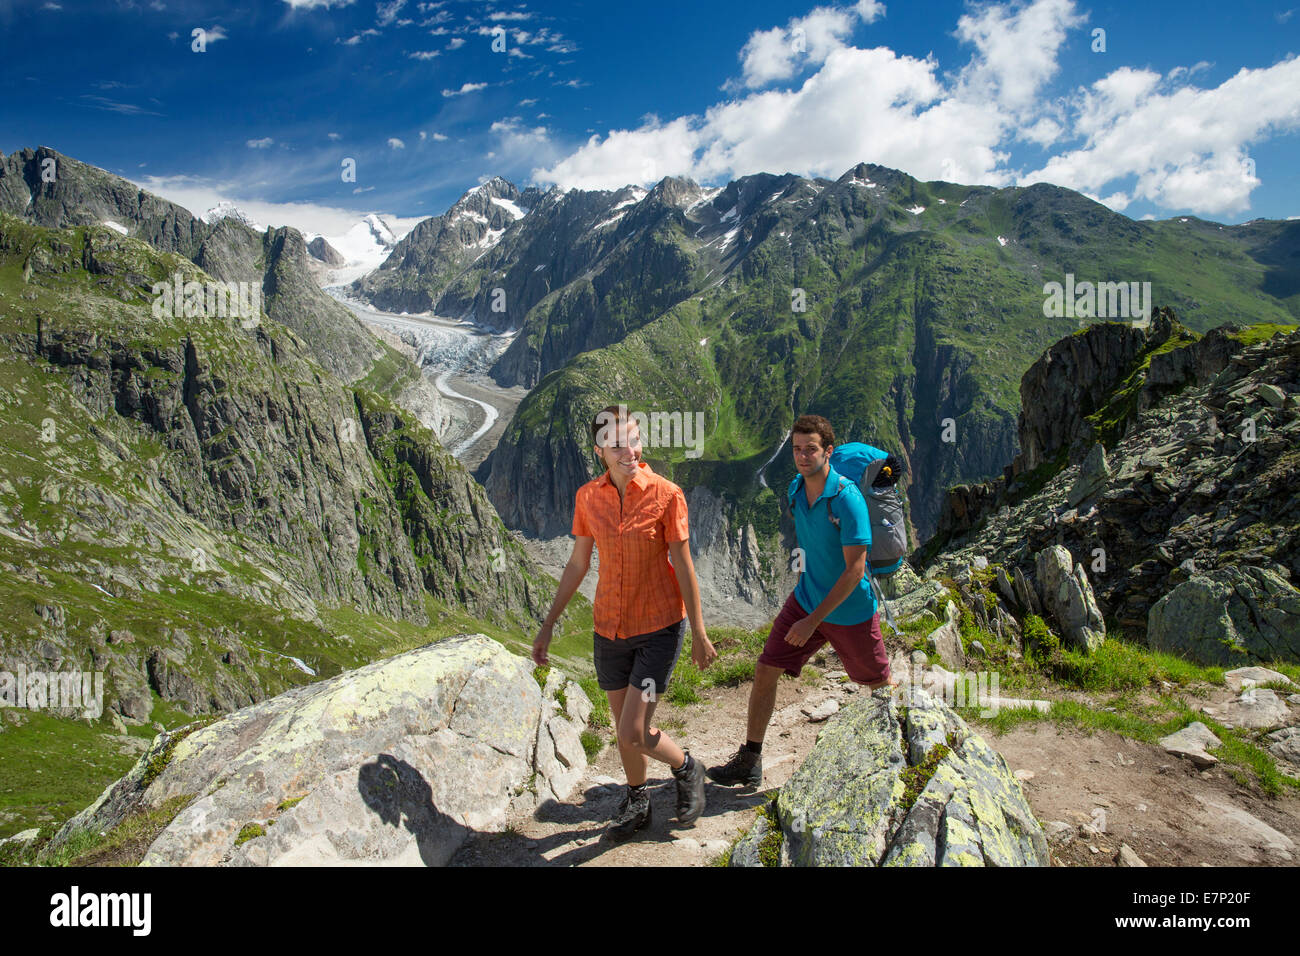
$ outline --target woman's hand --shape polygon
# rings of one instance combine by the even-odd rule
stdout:
[[[549,666],[548,649],[553,637],[553,625],[544,622],[539,629],[532,648],[532,658],[537,666]]]
[[[705,633],[702,632],[698,634],[692,633],[692,661],[699,670],[705,670],[717,657],[717,652]]]

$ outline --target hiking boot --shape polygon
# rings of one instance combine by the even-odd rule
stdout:
[[[708,768],[707,774],[714,782],[725,785],[739,784],[756,787],[760,786],[762,781],[762,765],[761,754],[754,753],[742,745],[729,761],[724,765]]]
[[[702,814],[706,806],[705,787],[705,771],[702,765],[686,751],[687,763],[681,770],[671,770],[676,782],[676,808],[678,823],[683,826],[691,826]]]
[[[620,808],[606,834],[609,839],[616,841],[626,840],[638,831],[649,826],[652,821],[652,809],[648,789],[644,789],[635,797],[629,787]]]

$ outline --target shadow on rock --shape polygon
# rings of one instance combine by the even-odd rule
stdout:
[[[422,861],[429,866],[442,866],[448,862],[450,855],[447,849],[457,847],[471,831],[437,809],[433,802],[431,787],[418,770],[411,765],[388,754],[380,754],[374,761],[363,765],[359,770],[357,785],[362,801],[386,824],[394,827],[403,826],[415,837]]]

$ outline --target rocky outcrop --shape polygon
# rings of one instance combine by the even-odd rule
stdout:
[[[329,266],[340,267],[346,264],[345,258],[322,236],[318,236],[309,241],[306,248],[311,256]]]
[[[1190,382],[1133,417],[1126,434],[1115,430],[1106,451],[1110,475],[1103,484],[1086,476],[1088,464],[1066,465],[1031,494],[1004,495],[947,540],[930,543],[939,565],[967,565],[976,554],[1015,571],[1032,571],[1034,555],[1058,545],[1070,552],[1072,565],[1086,566],[1097,604],[1107,621],[1137,635],[1154,630],[1154,642],[1196,653],[1206,663],[1245,663],[1277,653],[1294,654],[1289,608],[1294,601],[1294,577],[1300,570],[1300,462],[1291,439],[1300,427],[1300,333],[1227,329],[1200,348],[1186,346],[1159,353],[1171,356],[1193,349],[1175,363],[1179,376],[1219,369],[1207,383]],[[1081,483],[1094,489],[1076,505],[1070,505],[1070,491]],[[1108,405],[1131,403],[1141,388],[1126,399],[1107,399]],[[1221,368],[1226,341],[1233,349]]]
[[[285,227],[259,233],[237,218],[223,216],[210,224],[179,206],[146,192],[126,180],[45,147],[17,151],[0,161],[0,212],[8,212],[42,227],[58,228],[109,223],[162,252],[174,252],[194,262],[209,275],[223,282],[249,282],[262,298],[262,308],[270,318],[298,332],[316,361],[348,383],[368,370],[378,351],[376,342],[351,312],[323,293],[310,275],[306,242],[297,230]],[[171,278],[167,269],[157,274]]]
[[[1069,550],[1059,546],[1054,546],[1038,553],[1036,561],[1038,592],[1043,606],[1058,624],[1062,637],[1076,649],[1088,652],[1096,650],[1105,639],[1105,624],[1082,564],[1074,562]]]
[[[1050,862],[1046,839],[1006,761],[944,703],[921,688],[905,684],[900,706],[881,693],[864,696],[843,709],[822,733],[812,752],[732,851],[731,866],[1046,866]]]
[[[569,716],[589,703],[576,683],[551,680],[544,695],[527,661],[483,635],[460,635],[249,706],[212,724],[192,725],[158,737],[132,770],[56,833],[56,845],[80,830],[106,831],[135,814],[158,809],[177,799],[188,802],[149,846],[142,865],[444,865],[472,831],[500,831],[512,806],[568,796],[587,762],[577,736],[583,725]],[[565,687],[565,710],[554,699],[557,687]]]
[[[1147,633],[1152,648],[1186,656],[1204,663],[1228,666],[1276,660],[1300,661],[1300,592],[1273,570],[1254,567],[1231,567],[1194,574],[1157,601],[1150,609]]]

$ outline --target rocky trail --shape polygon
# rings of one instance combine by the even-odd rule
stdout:
[[[1293,865],[1300,856],[1300,797],[1291,792],[1269,798],[1256,783],[1241,784],[1221,766],[1205,770],[1154,745],[1106,731],[1090,732],[1045,720],[1020,724],[1001,736],[978,722],[971,727],[1006,761],[1046,833],[1054,866],[1170,866]],[[846,681],[832,652],[818,664],[810,664],[799,679],[783,680],[764,751],[764,783],[761,789],[707,785],[708,809],[693,828],[677,828],[674,817],[675,785],[666,769],[653,763],[650,778],[655,822],[637,839],[619,845],[601,838],[622,799],[624,777],[612,736],[567,800],[545,802],[535,811],[516,809],[503,833],[475,833],[453,859],[452,866],[712,866],[755,821],[757,809],[785,784],[809,755],[821,731],[838,717],[814,723],[808,711],[838,709],[865,691]],[[664,701],[656,714],[658,725],[708,766],[726,761],[737,745],[743,729],[750,684],[701,690],[702,703],[679,706]],[[1229,688],[1200,689],[1188,698],[1213,712],[1220,712],[1238,698]],[[890,646],[895,676],[909,673],[906,650]],[[1291,708],[1292,717],[1300,720],[1300,708]]]

